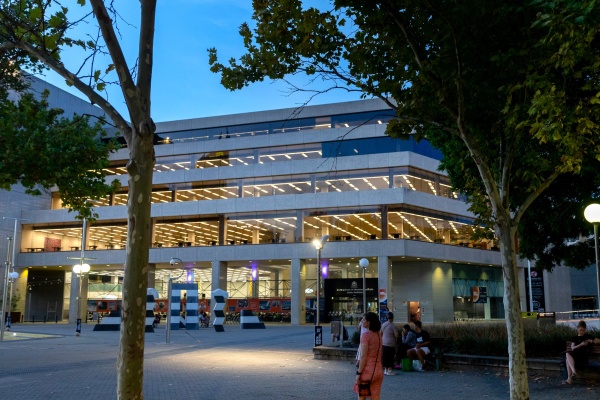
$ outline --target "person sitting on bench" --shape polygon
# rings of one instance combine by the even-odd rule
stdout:
[[[422,329],[421,321],[416,320],[414,323],[415,327],[416,343],[415,347],[407,351],[407,356],[412,360],[419,360],[420,364],[418,363],[412,363],[414,364],[413,368],[418,371],[424,371],[423,367],[425,366],[425,362],[424,357],[430,353],[430,349],[427,347],[431,344],[430,337],[428,332]]]
[[[595,339],[593,336],[586,332],[587,327],[586,322],[582,320],[577,324],[577,333],[579,334],[571,339],[571,349],[565,353],[567,372],[568,376],[567,380],[563,381],[563,384],[572,384],[573,379],[576,375],[576,367],[580,367],[587,364],[590,350],[592,345],[596,343],[600,343],[600,339]]]

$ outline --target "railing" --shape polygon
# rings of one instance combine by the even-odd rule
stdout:
[[[589,309],[585,310],[576,310],[561,312],[556,312],[556,320],[573,320],[589,318],[600,318],[600,309]]]

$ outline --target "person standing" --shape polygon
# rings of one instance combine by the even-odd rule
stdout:
[[[378,315],[372,312],[369,312],[364,315],[362,322],[363,327],[367,329],[365,333],[361,335],[361,341],[360,346],[361,350],[361,354],[353,390],[357,394],[359,393],[358,386],[360,382],[369,381],[371,393],[370,400],[379,400],[381,387],[384,375],[381,363],[381,334],[380,330],[381,326]],[[362,400],[367,398],[359,395],[357,399]]]
[[[382,364],[385,375],[396,375],[393,371],[396,350],[396,346],[399,335],[398,329],[393,322],[394,314],[390,312],[387,315],[387,321],[381,326],[382,338]]]

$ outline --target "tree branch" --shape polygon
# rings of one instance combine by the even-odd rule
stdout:
[[[127,107],[130,111],[139,109],[138,99],[136,95],[136,87],[131,76],[128,66],[112,25],[112,21],[102,0],[90,0],[95,15],[102,33],[105,42],[115,66],[115,69],[118,75],[124,97]],[[129,132],[124,132],[126,140],[130,142]]]
[[[139,64],[137,85],[138,89],[139,99],[141,103],[142,111],[146,116],[145,119],[150,115],[150,100],[153,60],[153,48],[155,24],[156,0],[141,1],[141,20],[139,44]]]
[[[515,225],[519,223],[522,217],[531,204],[536,200],[543,191],[545,191],[556,178],[563,173],[560,169],[556,169],[534,192],[532,192],[518,208],[513,219]]]
[[[89,86],[87,85],[71,72],[65,68],[63,64],[56,60],[50,55],[25,42],[21,42],[15,46],[27,52],[32,56],[37,58],[47,65],[51,69],[67,80],[67,82],[74,86],[86,96],[92,103],[97,104],[118,127],[123,135],[130,135],[130,125],[112,105]]]

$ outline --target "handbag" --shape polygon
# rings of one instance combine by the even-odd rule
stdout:
[[[371,390],[370,385],[374,375],[375,369],[373,369],[371,380],[367,381],[359,381],[358,384],[358,396],[361,397],[370,397],[371,395]],[[378,352],[376,358],[375,364],[377,367],[377,360],[379,356],[379,352],[381,348],[381,339],[380,337],[380,342],[378,348]]]
[[[358,385],[358,396],[363,397],[371,397],[370,381],[360,381]]]

